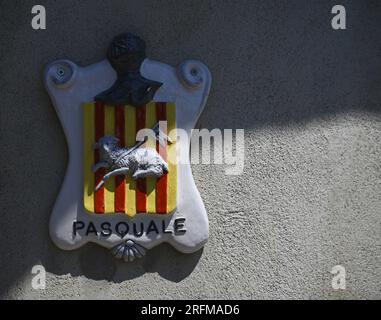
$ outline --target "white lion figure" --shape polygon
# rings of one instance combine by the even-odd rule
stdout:
[[[109,169],[108,173],[104,175],[101,182],[96,186],[95,191],[101,188],[104,183],[112,176],[132,174],[133,179],[144,178],[148,176],[152,176],[157,178],[168,172],[168,165],[155,149],[147,148],[138,148],[134,147],[130,148],[122,148],[118,146],[119,140],[112,136],[104,136],[97,141],[94,145],[94,149],[98,149],[100,153],[100,161],[93,166],[93,172],[95,172],[101,167]]]

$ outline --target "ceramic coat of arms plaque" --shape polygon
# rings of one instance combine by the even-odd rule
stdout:
[[[144,40],[127,32],[114,38],[107,52],[107,59],[89,66],[81,67],[68,60],[55,61],[47,66],[44,77],[45,84],[64,129],[68,144],[69,160],[66,175],[50,220],[50,234],[56,245],[65,250],[75,249],[91,241],[111,249],[115,257],[129,261],[142,257],[146,250],[166,241],[182,252],[191,253],[201,248],[208,239],[208,219],[202,200],[194,182],[189,162],[189,152],[191,132],[207,100],[211,83],[211,76],[207,67],[199,61],[188,60],[176,68],[146,58]]]

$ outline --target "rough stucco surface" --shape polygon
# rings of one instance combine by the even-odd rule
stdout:
[[[47,8],[47,31],[34,31],[30,26],[32,1],[9,1],[0,1],[3,14],[0,23],[1,164],[0,205],[0,297],[9,299],[38,298],[120,298],[124,299],[207,298],[329,298],[334,299],[357,298],[381,299],[381,89],[381,1],[340,1],[348,10],[348,30],[334,32],[330,25],[332,2],[328,1],[76,1],[39,1]],[[64,176],[68,156],[62,128],[42,84],[43,66],[58,58],[68,58],[83,66],[103,59],[110,40],[115,34],[131,30],[147,40],[149,57],[174,65],[188,58],[200,59],[210,67],[214,81],[209,100],[198,124],[200,128],[245,128],[245,167],[242,175],[226,176],[221,165],[192,165],[194,176],[208,212],[210,221],[210,240],[204,250],[191,255],[180,254],[168,245],[162,245],[150,251],[145,259],[131,264],[125,264],[113,259],[106,249],[91,244],[73,252],[65,252],[56,248],[49,239],[48,224],[50,213]],[[40,263],[48,270],[46,290],[33,290],[31,286],[31,267]],[[332,291],[330,270],[339,263],[347,270],[347,290]]]

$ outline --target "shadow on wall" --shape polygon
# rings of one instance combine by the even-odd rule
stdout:
[[[58,274],[65,274],[69,273],[73,276],[78,276],[83,275],[90,279],[99,280],[107,280],[112,282],[119,283],[139,277],[145,273],[157,273],[164,278],[173,282],[179,282],[188,276],[195,268],[202,254],[202,249],[192,254],[183,254],[175,250],[168,244],[164,243],[147,251],[146,256],[141,259],[136,259],[135,261],[126,263],[113,257],[110,251],[95,244],[90,243],[81,248],[78,253],[81,268],[81,272],[77,273],[72,271],[76,268],[73,264],[71,266],[66,263],[65,268]],[[48,263],[46,266],[47,270],[56,273],[57,269]]]

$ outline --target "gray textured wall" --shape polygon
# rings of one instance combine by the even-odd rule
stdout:
[[[0,21],[1,169],[0,192],[0,297],[5,298],[311,298],[381,298],[381,140],[381,33],[380,28],[381,2],[360,0],[324,1],[101,1],[9,1],[0,1],[2,16]],[[45,64],[58,58],[69,58],[83,66],[103,59],[108,44],[113,35],[131,30],[147,40],[149,57],[174,65],[188,58],[200,59],[210,67],[214,80],[209,100],[197,126],[204,128],[245,128],[245,173],[235,177],[225,175],[223,166],[193,165],[194,176],[208,211],[210,222],[210,240],[203,251],[190,255],[182,255],[166,244],[150,251],[145,259],[132,264],[124,264],[113,259],[107,251],[93,244],[72,252],[59,251],[49,240],[48,219],[65,173],[67,150],[62,128],[42,84],[42,72]],[[347,6],[348,30],[332,31],[330,8],[338,2]],[[39,2],[47,8],[47,31],[35,31],[30,27],[31,7]],[[31,267],[42,263],[48,271],[46,291],[36,291],[31,288]],[[332,291],[330,269],[340,263],[347,269],[347,290]]]

